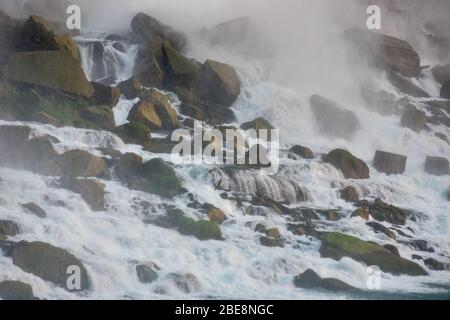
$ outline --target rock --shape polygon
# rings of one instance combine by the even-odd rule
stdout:
[[[117,87],[126,98],[130,100],[138,97],[139,93],[142,89],[143,87],[140,81],[134,76],[126,80],[119,83]]]
[[[16,23],[12,18],[0,10],[0,43],[3,45],[0,45],[0,65],[3,65],[6,61],[12,50],[13,50],[15,37],[14,36],[15,31]]]
[[[405,172],[407,157],[402,155],[377,150],[375,154],[374,160],[373,164],[376,169],[380,172],[388,174],[401,174]]]
[[[439,176],[449,175],[450,173],[450,165],[449,161],[445,158],[441,157],[427,157],[425,163],[425,171],[429,174]]]
[[[173,79],[168,80],[172,82],[172,84],[177,83],[181,80],[182,84],[184,80],[193,80],[196,78],[189,79],[179,79],[179,77],[194,77],[200,68],[196,61],[186,57],[177,50],[170,45],[168,41],[165,41],[162,48],[163,50],[163,60],[167,70],[167,75]]]
[[[383,272],[399,275],[421,276],[427,274],[420,266],[413,262],[397,256],[393,254],[388,250],[377,244],[370,242],[366,242],[354,237],[335,232],[325,234],[321,239],[322,243],[320,253],[323,258],[331,258],[338,261],[344,257],[348,257],[357,261],[364,263],[369,266],[374,265],[378,266]]]
[[[382,246],[393,254],[400,257],[400,254],[398,248],[393,245],[389,244],[385,244],[387,245]]]
[[[59,46],[55,38],[56,32],[55,27],[53,26],[43,18],[36,15],[32,15],[21,25],[17,29],[15,43],[15,49],[18,51],[54,51],[59,50]]]
[[[90,281],[86,270],[82,262],[73,255],[65,250],[42,242],[31,242],[21,241],[14,244],[7,255],[12,258],[13,264],[25,271],[52,283],[71,292],[81,291],[89,289],[90,285]],[[74,288],[68,285],[72,284],[70,277],[73,272],[73,267],[77,267],[77,270],[80,271],[80,288]]]
[[[12,125],[8,125],[6,126],[0,126],[0,160],[10,158],[11,151],[18,146],[24,145],[28,140],[31,130],[28,126]]]
[[[57,127],[62,127],[63,125],[62,121],[52,116],[45,112],[42,111],[32,115],[33,116],[29,119],[32,121],[39,122],[39,123],[48,124]]]
[[[41,166],[36,170],[41,174],[51,176],[62,176],[85,177],[96,177],[103,173],[106,168],[106,162],[101,158],[93,155],[86,151],[80,150],[72,150],[64,153],[56,158],[43,162]]]
[[[267,230],[266,226],[262,223],[258,223],[255,227],[255,232],[262,233],[262,234],[266,234]]]
[[[83,118],[88,120],[96,124],[99,128],[108,130],[112,130],[116,127],[115,122],[114,114],[110,106],[102,105],[98,105],[96,106],[91,106],[80,110],[80,114]]]
[[[5,240],[7,236],[13,236],[17,235],[21,233],[20,228],[18,224],[12,221],[6,220],[0,220],[0,240]]]
[[[312,270],[308,269],[303,273],[299,275],[294,278],[294,285],[299,288],[312,289],[324,289],[329,291],[352,292],[356,292],[360,290],[349,285],[342,281],[334,278],[326,278],[322,279],[319,275]]]
[[[425,252],[433,253],[435,251],[434,248],[431,247],[427,241],[418,239],[417,240],[413,240],[410,242],[408,244],[418,251]]]
[[[105,85],[94,82],[91,82],[94,92],[94,97],[93,95],[94,100],[97,105],[103,105],[107,106],[112,107],[116,106],[120,98],[121,93],[119,88]]]
[[[182,114],[190,117],[197,120],[206,122],[208,119],[206,112],[197,106],[189,103],[182,103],[180,107],[180,110]]]
[[[152,43],[157,38],[162,38],[168,40],[175,49],[180,50],[188,43],[184,35],[178,32],[174,31],[171,27],[164,24],[152,17],[143,13],[139,13],[131,20],[131,27],[133,32],[138,38],[141,42],[146,43]]]
[[[47,217],[47,213],[40,207],[34,203],[30,202],[30,203],[21,204],[22,209],[23,208],[30,213],[35,215],[40,218],[45,218]]]
[[[211,221],[220,225],[225,221],[227,220],[227,218],[223,211],[209,204],[205,204],[204,206],[203,204],[203,209],[205,210],[207,215],[210,220]]]
[[[159,63],[154,56],[150,52],[150,57],[147,57],[142,60],[137,62],[134,69],[134,73],[136,77],[143,86],[148,87],[159,87],[163,86],[166,76],[162,68]]]
[[[209,123],[212,125],[221,125],[229,123],[234,122],[236,119],[235,115],[232,109],[223,107],[224,106],[218,105],[205,105],[204,107],[206,111],[208,118]]]
[[[431,70],[434,77],[438,83],[442,85],[443,84],[447,81],[450,80],[450,64],[445,64],[447,65],[438,65],[434,66]]]
[[[440,97],[446,99],[450,99],[450,80],[448,80],[442,85],[440,93]]]
[[[346,35],[351,41],[357,45],[363,55],[372,63],[376,66],[385,70],[397,72],[406,77],[416,77],[420,75],[421,71],[420,58],[418,54],[406,41],[379,33],[377,33],[365,30],[348,30]]]
[[[280,238],[277,239],[268,237],[260,237],[260,243],[262,246],[269,247],[278,247],[283,248],[284,246],[284,239]]]
[[[86,202],[90,206],[93,211],[101,211],[105,209],[105,202],[104,198],[105,194],[105,184],[101,183],[94,180],[66,177],[60,180],[60,187],[70,190],[80,195]]]
[[[438,271],[444,271],[445,269],[444,265],[440,262],[433,258],[429,258],[424,260],[425,265],[431,270]]]
[[[422,98],[427,98],[431,96],[424,90],[418,86],[413,83],[410,79],[405,78],[397,73],[391,72],[389,73],[388,74],[388,79],[394,87],[395,87],[403,93],[413,97]]]
[[[409,109],[404,112],[401,119],[401,125],[414,131],[419,132],[424,129],[426,125],[427,119],[426,113],[415,108],[411,109]]]
[[[16,157],[15,162],[21,168],[32,170],[37,167],[40,163],[54,158],[58,156],[58,155],[54,148],[50,137],[46,136],[39,137],[35,137],[29,140],[22,145],[17,147],[17,153]]]
[[[276,228],[269,228],[271,229],[267,229],[266,232],[267,237],[275,239],[277,239],[281,238],[281,234],[279,230]]]
[[[197,90],[201,98],[206,101],[226,107],[231,106],[240,94],[241,88],[241,83],[235,70],[229,65],[210,60],[207,60],[203,65],[199,73],[199,78],[197,86]]]
[[[318,132],[327,136],[334,138],[339,138],[348,139],[352,138],[356,131],[360,129],[361,125],[356,115],[351,111],[343,109],[333,102],[318,95],[313,95],[310,99],[311,110],[317,125]]]
[[[150,129],[143,124],[135,122],[131,122],[115,128],[114,131],[125,143],[132,144],[136,144],[144,146],[150,145],[151,141],[151,133]]]
[[[370,214],[375,220],[382,222],[387,222],[398,225],[404,225],[406,222],[406,213],[401,209],[392,205],[388,204],[384,202],[380,199],[376,199],[373,203],[368,206]]]
[[[179,124],[176,110],[172,106],[167,95],[156,89],[152,88],[151,89],[147,89],[141,92],[139,96],[142,100],[150,102],[153,105],[158,116],[161,120],[163,129],[172,130],[178,128]]]
[[[139,155],[132,153],[124,153],[120,158],[115,167],[117,174],[121,177],[127,178],[139,175],[139,173],[142,167],[143,163],[143,159]]]
[[[386,116],[396,115],[400,114],[401,108],[401,103],[397,100],[395,95],[384,90],[379,91],[374,93],[371,88],[367,86],[363,86],[362,93],[363,97],[368,104],[371,109],[381,115]]]
[[[377,222],[368,222],[365,224],[372,228],[375,232],[376,233],[382,233],[386,235],[388,237],[395,240],[396,238],[396,234],[392,231],[387,228],[381,224]]]
[[[125,48],[123,44],[119,42],[114,42],[112,46],[115,49],[120,52],[125,53],[126,53],[126,52]]]
[[[22,300],[35,300],[35,299],[31,285],[18,281],[4,281],[0,283],[0,299],[7,300],[13,300],[17,301]]]
[[[199,280],[193,274],[189,273],[184,274],[176,273],[170,273],[167,277],[167,279],[171,282],[182,292],[187,294],[189,293],[193,293],[198,291],[202,288],[201,287]]]
[[[367,165],[360,159],[354,156],[349,152],[345,150],[341,149],[336,149],[327,154],[323,159],[327,163],[331,164],[338,169],[340,169],[346,179],[369,179],[369,169]]]
[[[369,220],[370,214],[367,208],[359,208],[352,213],[352,217],[360,217],[365,220]]]
[[[138,278],[141,283],[148,284],[152,283],[157,280],[158,276],[159,267],[155,264],[151,263],[152,264],[141,264],[136,266],[136,271]]]
[[[360,201],[359,200],[359,193],[354,186],[348,186],[340,191],[340,198],[344,200],[351,203]]]
[[[94,91],[90,83],[87,79],[83,71],[79,62],[69,53],[65,51],[37,51],[35,52],[20,52],[12,54],[9,60],[3,68],[3,73],[5,77],[11,80],[22,83],[32,85],[42,86],[80,96],[89,98],[93,96]]]
[[[209,221],[196,221],[190,218],[184,216],[183,212],[177,211],[169,211],[168,214],[173,226],[178,229],[181,234],[189,236],[193,236],[199,240],[203,241],[212,240],[223,240],[221,231],[220,227],[216,223]]]
[[[141,101],[134,105],[129,114],[128,119],[130,122],[134,122],[141,123],[147,126],[151,129],[155,129],[157,130],[162,128],[162,123],[157,113],[154,105],[150,102],[141,100]]]
[[[289,152],[293,153],[298,156],[299,156],[304,159],[313,159],[314,157],[314,153],[308,148],[303,146],[298,145],[291,147],[289,150]]]
[[[272,124],[263,118],[259,117],[252,121],[247,122],[242,124],[240,127],[243,130],[255,130],[258,135],[259,130],[266,130],[268,131],[268,135],[266,136],[270,137],[270,130],[275,129]]]
[[[208,30],[204,30],[202,35],[206,38],[211,45],[221,45],[230,46],[235,45],[241,43],[245,43],[248,39],[251,26],[250,18],[246,17],[240,17],[223,22]]]

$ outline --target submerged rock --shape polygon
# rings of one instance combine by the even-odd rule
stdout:
[[[427,157],[425,163],[425,171],[429,174],[439,176],[449,175],[450,173],[450,165],[449,161],[445,158],[441,157]]]
[[[364,263],[369,266],[374,265],[378,266],[383,272],[391,273],[395,275],[406,275],[417,276],[428,275],[420,266],[413,262],[397,256],[393,254],[385,248],[377,244],[371,242],[367,242],[351,236],[335,232],[325,234],[321,239],[322,243],[320,253],[322,257],[331,258],[338,261],[344,257],[348,257],[360,262]]]
[[[331,164],[338,169],[340,169],[346,179],[369,179],[369,169],[365,162],[358,158],[354,156],[349,152],[345,150],[341,149],[336,149],[327,154],[323,159],[326,162]]]
[[[152,263],[147,263],[145,264],[140,264],[136,266],[136,271],[138,278],[141,283],[148,284],[152,283],[157,280],[158,276],[157,270],[158,272],[160,269],[156,264]]]
[[[313,270],[309,269],[301,274],[295,277],[293,281],[295,286],[299,288],[312,289],[322,289],[330,291],[353,292],[361,291],[359,289],[349,285],[342,281],[334,278],[322,278],[316,273]]]
[[[35,300],[35,299],[31,285],[18,281],[4,281],[0,283],[0,299],[7,300],[12,300],[16,301],[21,300]]]
[[[290,152],[295,154],[295,155],[299,156],[304,159],[312,159],[314,158],[314,154],[311,149],[308,148],[303,146],[297,145],[292,147],[289,150]]]
[[[21,233],[20,228],[18,224],[12,221],[6,220],[0,220],[0,240],[5,240],[7,236],[13,236],[17,235]]]
[[[376,169],[381,172],[388,174],[401,174],[405,172],[406,167],[407,157],[402,155],[377,150],[374,159],[373,164]]]
[[[167,277],[167,279],[171,282],[182,292],[186,294],[191,293],[197,292],[201,289],[201,285],[199,281],[196,276],[190,273],[184,273],[186,274],[178,273],[170,273]]]

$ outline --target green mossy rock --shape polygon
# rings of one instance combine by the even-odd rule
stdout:
[[[125,143],[134,144],[138,144],[144,146],[148,145],[151,141],[151,132],[149,128],[141,123],[135,122],[131,122],[115,128],[114,131]]]
[[[322,244],[320,249],[320,253],[322,257],[338,260],[342,259],[344,257],[348,257],[357,261],[364,263],[369,266],[374,265],[378,266],[383,272],[391,273],[396,275],[424,276],[428,274],[420,266],[413,262],[395,255],[385,248],[377,244],[361,240],[355,237],[335,232],[323,234],[322,239]]]
[[[203,241],[210,240],[223,240],[221,230],[219,226],[215,223],[210,221],[196,221],[193,219],[184,216],[182,211],[178,210],[171,210],[168,214],[179,231],[182,234],[196,237],[198,239]]]

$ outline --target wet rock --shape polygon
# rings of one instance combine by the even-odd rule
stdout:
[[[392,253],[392,254],[400,257],[400,254],[398,248],[396,246],[389,244],[385,244],[387,245],[382,246],[386,249]]]
[[[331,258],[338,261],[344,257],[348,257],[360,262],[364,263],[369,266],[374,265],[378,266],[384,272],[391,273],[395,275],[408,275],[415,276],[428,275],[420,266],[413,262],[397,256],[393,254],[388,250],[377,244],[370,242],[366,242],[354,237],[335,232],[325,234],[321,239],[322,243],[320,253],[322,257]]]
[[[376,199],[373,203],[369,204],[368,208],[371,216],[376,220],[382,222],[387,222],[398,225],[403,225],[406,223],[407,213],[403,210],[399,208],[384,202],[380,199]]]
[[[340,198],[344,200],[351,203],[360,201],[359,200],[359,193],[355,187],[351,186],[347,186],[347,187],[341,190],[340,191]]]
[[[427,120],[427,117],[425,112],[415,109],[417,108],[413,108],[405,111],[402,116],[401,121],[401,125],[414,131],[419,132],[425,128]]]
[[[153,88],[151,89],[147,89],[141,92],[139,96],[141,99],[150,102],[154,107],[157,114],[161,121],[163,129],[172,130],[179,127],[179,124],[176,110],[172,106],[167,95]]]
[[[450,80],[448,80],[442,85],[440,93],[440,97],[446,99],[450,99]]]
[[[207,121],[208,117],[205,111],[197,106],[193,104],[187,103],[182,103],[180,107],[180,110],[182,114],[190,117],[197,120],[202,121]]]
[[[13,166],[19,168],[31,170],[35,169],[39,164],[43,162],[54,158],[58,156],[58,155],[54,148],[52,143],[52,139],[48,136],[42,136],[40,137],[35,137],[29,140],[20,146],[16,146],[16,154],[14,158],[14,162]]]
[[[359,208],[352,213],[352,217],[360,217],[365,220],[369,220],[370,214],[368,208],[364,207],[363,208]]]
[[[389,74],[388,72],[388,79],[391,83],[395,87],[403,93],[413,97],[422,98],[427,98],[431,96],[424,90],[418,86],[414,84],[411,80],[404,77],[394,72],[390,72]]]
[[[104,210],[105,204],[105,199],[104,201],[105,193],[105,186],[104,184],[94,180],[65,177],[66,178],[61,179],[60,184],[62,188],[70,190],[78,194],[83,198],[93,211],[100,211]]]
[[[115,49],[120,52],[125,53],[126,53],[126,52],[125,48],[123,44],[119,42],[114,42],[112,46]]]
[[[128,117],[128,121],[133,122],[141,123],[150,128],[150,129],[154,129],[158,130],[162,128],[162,123],[160,118],[157,113],[154,105],[150,102],[141,100],[141,101],[134,105],[130,112]]]
[[[351,139],[356,132],[361,126],[357,116],[351,111],[343,109],[333,102],[318,95],[313,95],[310,99],[311,108],[317,127],[319,133],[334,138]]]
[[[283,248],[284,246],[284,242],[285,242],[283,238],[278,238],[264,237],[260,237],[260,239],[259,240],[261,245],[267,247],[278,247]]]
[[[116,127],[115,123],[114,114],[110,106],[102,105],[92,106],[85,108],[80,111],[80,115],[84,118],[96,124],[100,128],[108,130],[112,130]]]
[[[22,241],[14,244],[7,255],[12,258],[13,263],[24,271],[32,274],[46,281],[52,282],[55,285],[65,289],[70,292],[82,291],[90,288],[90,281],[86,269],[80,260],[66,250],[41,242],[30,242]],[[67,271],[73,272],[73,267],[80,271],[80,285],[78,289],[67,285],[72,284],[69,280],[71,274]]]
[[[434,66],[431,70],[433,75],[438,83],[442,85],[443,84],[447,81],[450,80],[450,64],[445,64],[447,65],[438,65]]]
[[[140,264],[136,266],[136,271],[138,278],[141,283],[148,284],[152,283],[157,280],[158,276],[158,272],[160,269],[156,264],[152,263],[148,263],[144,264]]]
[[[417,240],[413,240],[408,243],[406,244],[408,244],[416,250],[418,251],[425,252],[433,253],[435,251],[434,248],[431,247],[427,241],[418,239]]]
[[[35,215],[40,218],[45,218],[47,217],[47,213],[39,206],[32,202],[29,203],[21,204],[21,207],[27,211],[28,212]]]
[[[28,126],[21,126],[9,125],[7,126],[0,126],[0,162],[4,162],[10,160],[13,153],[12,151],[18,146],[24,145],[28,140],[31,130]]]
[[[15,43],[15,49],[18,51],[54,51],[59,50],[59,46],[55,38],[56,31],[54,26],[52,25],[42,17],[36,15],[32,15],[22,24],[17,28]]]
[[[331,164],[342,171],[343,174],[346,179],[369,179],[369,169],[367,165],[360,159],[354,156],[349,152],[345,150],[341,149],[337,149],[332,151],[323,158],[324,161]]]
[[[183,54],[173,47],[165,40],[162,47],[163,55],[163,64],[166,68],[166,73],[169,78],[171,85],[180,84],[185,84],[186,82],[191,83],[195,80],[196,74],[200,68],[199,64],[195,60],[185,57]]]
[[[0,240],[5,240],[7,236],[13,236],[17,235],[21,233],[20,228],[18,224],[12,221],[6,220],[0,220]]]
[[[181,273],[170,273],[167,277],[167,279],[171,282],[182,292],[187,294],[197,292],[201,289],[201,285],[199,281],[195,275],[188,273],[183,274]]]
[[[342,281],[334,278],[326,278],[322,279],[319,275],[312,270],[308,269],[303,273],[299,275],[294,278],[294,285],[299,288],[312,289],[324,289],[329,291],[346,292],[358,292],[359,289],[349,285]]]
[[[377,92],[373,92],[369,87],[363,87],[362,93],[363,97],[368,104],[371,109],[381,115],[386,116],[396,115],[400,114],[401,107],[401,103],[397,100],[395,95],[387,92],[383,90]]]
[[[91,82],[91,84],[94,90],[94,97],[93,95],[94,100],[97,105],[103,105],[107,106],[112,107],[116,106],[120,98],[121,93],[119,89],[117,87],[113,87],[93,82]]]
[[[431,270],[438,271],[444,271],[445,269],[444,265],[440,262],[433,258],[429,258],[424,260],[425,265]]]
[[[196,221],[193,219],[184,216],[183,212],[176,210],[172,210],[168,212],[168,214],[172,224],[182,234],[188,236],[193,236],[199,240],[203,241],[212,240],[223,240],[221,231],[220,227],[216,223],[209,221]]]
[[[377,150],[374,159],[373,164],[376,169],[380,172],[388,174],[401,174],[405,172],[406,167],[407,157],[402,155]]]
[[[139,155],[132,153],[124,153],[120,158],[116,165],[116,170],[117,174],[121,177],[127,178],[135,176],[138,176],[141,168],[143,164],[143,159]]]
[[[263,118],[260,117],[252,121],[247,122],[242,124],[240,128],[243,130],[248,130],[252,129],[256,131],[257,132],[260,130],[268,130],[266,131],[270,132],[270,130],[274,129],[273,125],[269,122]]]
[[[151,141],[151,132],[149,128],[145,125],[141,123],[135,122],[131,122],[115,128],[114,131],[125,143],[132,144],[136,144],[144,146],[150,145]]]
[[[165,80],[166,76],[162,68],[151,51],[151,48],[150,51],[146,57],[136,63],[134,70],[135,76],[143,86],[148,87],[160,87],[164,85]]]
[[[125,97],[130,100],[138,97],[139,93],[142,89],[143,87],[140,81],[134,76],[133,77],[118,84],[118,88]]]
[[[366,224],[370,227],[376,232],[374,233],[382,233],[386,235],[388,237],[395,240],[396,238],[396,234],[392,231],[386,227],[381,224],[377,222],[367,222]]]
[[[207,215],[210,220],[211,221],[220,225],[225,221],[227,220],[227,218],[223,211],[209,204],[206,204],[202,206],[205,211]]]
[[[314,157],[314,153],[308,148],[303,146],[297,145],[292,147],[288,150],[292,153],[304,159],[313,159]]]
[[[199,73],[199,78],[197,88],[200,97],[206,101],[226,107],[231,106],[240,94],[241,88],[241,83],[235,70],[229,65],[210,60],[207,60],[203,65]]]
[[[450,174],[450,166],[449,162],[446,158],[440,157],[427,157],[425,163],[425,171],[429,174],[438,176],[442,176]]]
[[[18,281],[4,281],[0,283],[0,299],[16,301],[21,300],[35,300],[35,299],[31,285]]]
[[[281,234],[278,228],[269,228],[271,229],[267,229],[265,233],[266,233],[267,237],[275,239],[279,239],[281,238]]]

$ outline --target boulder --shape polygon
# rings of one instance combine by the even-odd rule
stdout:
[[[193,236],[199,240],[203,241],[212,240],[223,240],[221,230],[218,224],[210,221],[196,221],[193,219],[184,216],[183,212],[177,210],[173,210],[168,212],[169,217],[171,220],[174,227],[178,229],[181,234],[189,236]]]
[[[10,281],[6,281],[0,282],[0,299],[7,300],[17,301],[26,300],[35,300],[35,299],[31,285],[18,281]]]
[[[424,260],[425,265],[431,270],[438,271],[444,271],[445,269],[444,265],[440,262],[433,258],[429,258]]]
[[[342,171],[343,174],[346,179],[369,179],[369,169],[365,162],[358,158],[354,156],[349,152],[345,150],[341,149],[335,149],[326,155],[323,159],[326,162],[331,164],[338,169]]]
[[[163,65],[165,66],[168,76],[173,78],[168,81],[178,83],[177,78],[186,76],[195,77],[196,73],[199,71],[200,67],[196,61],[185,56],[180,52],[170,45],[169,41],[165,41],[162,48],[163,50]],[[195,80],[193,78],[189,80]]]
[[[396,234],[392,231],[386,227],[381,224],[377,222],[367,222],[366,225],[367,225],[373,229],[375,233],[382,233],[386,235],[388,237],[395,240],[396,238]]]
[[[167,95],[156,89],[152,88],[151,89],[147,89],[141,92],[139,96],[142,100],[149,102],[153,105],[156,112],[161,121],[163,129],[172,130],[179,127],[179,124],[176,110],[172,106]]]
[[[151,132],[149,128],[141,123],[135,122],[131,122],[115,128],[114,131],[125,143],[132,144],[136,144],[144,146],[150,145],[151,141]]]
[[[132,153],[126,153],[122,155],[117,163],[115,168],[117,173],[120,177],[127,178],[135,176],[138,176],[143,164],[143,159],[139,155]]]
[[[290,148],[289,151],[290,152],[304,159],[312,159],[314,158],[314,154],[311,149],[308,148],[303,146],[297,145]]]
[[[188,103],[182,103],[180,106],[180,110],[182,114],[190,117],[197,120],[206,122],[208,119],[208,117],[205,111],[196,105]]]
[[[450,80],[448,80],[442,85],[440,93],[440,97],[446,99],[450,99]]]
[[[136,266],[136,271],[138,278],[141,283],[148,284],[152,283],[157,280],[158,276],[159,267],[155,264],[153,263],[147,263],[145,264],[140,264]]]
[[[313,95],[310,99],[311,110],[316,123],[318,131],[322,134],[334,138],[339,138],[348,139],[352,138],[356,131],[360,129],[361,125],[356,115],[352,111],[343,109],[333,102],[318,95]]]
[[[83,198],[93,211],[101,211],[105,209],[105,185],[97,181],[88,179],[82,179],[69,177],[61,178],[60,187],[69,190],[78,194]]]
[[[90,285],[90,281],[86,269],[80,260],[66,250],[41,242],[31,242],[21,241],[14,244],[7,254],[12,258],[13,264],[25,271],[52,283],[71,292],[81,291],[89,289]],[[80,288],[74,288],[68,285],[73,284],[69,282],[71,274],[67,271],[73,272],[72,267],[76,267],[80,272]]]
[[[181,273],[169,273],[171,274],[167,275],[167,279],[171,282],[182,292],[186,294],[198,292],[200,290],[201,286],[199,281],[195,275],[188,273],[183,274]]]
[[[143,86],[148,87],[159,87],[163,86],[166,76],[160,64],[151,52],[149,56],[145,57],[137,62],[134,69],[134,73],[136,78]]]
[[[407,157],[402,155],[377,150],[374,159],[373,164],[376,169],[380,172],[388,174],[401,174],[405,172],[406,167]]]
[[[115,122],[114,114],[110,106],[104,105],[98,105],[92,106],[80,110],[80,116],[84,119],[94,123],[97,127],[101,129],[112,130],[116,127]]]
[[[389,244],[387,244],[383,246],[384,248],[388,250],[393,254],[400,257],[400,254],[398,248],[396,246]]]
[[[368,208],[364,207],[363,208],[359,208],[352,213],[352,217],[359,217],[365,220],[369,220],[370,216],[370,214]]]
[[[8,125],[4,126],[0,126],[0,160],[8,157],[7,155],[11,153],[11,151],[18,146],[24,145],[28,140],[31,131],[30,127],[26,126],[16,125]]]
[[[143,87],[140,81],[134,76],[127,80],[120,82],[117,87],[126,98],[130,100],[138,97],[139,93],[142,89]]]
[[[89,98],[93,96],[94,91],[90,83],[87,79],[82,69],[80,64],[71,54],[66,51],[38,51],[34,52],[19,52],[12,54],[9,60],[4,67],[3,72],[4,76],[11,80],[26,84],[47,87],[51,89],[58,90],[72,94]]]
[[[417,52],[406,41],[390,36],[365,30],[348,30],[346,33],[347,38],[351,40],[357,47],[363,56],[376,66],[385,70],[397,72],[406,77],[416,77],[420,75],[421,71],[420,58]]]
[[[157,130],[162,128],[162,122],[157,113],[154,105],[148,101],[142,100],[134,105],[129,114],[128,119],[130,122],[134,122],[141,123],[147,126],[151,129],[155,129]]]
[[[355,187],[351,186],[347,186],[347,187],[341,190],[340,191],[340,198],[344,200],[351,203],[358,202],[359,200],[359,193]]]
[[[377,199],[372,203],[367,206],[371,216],[376,220],[382,222],[388,222],[392,224],[399,225],[405,225],[406,221],[407,215],[405,211],[397,207],[390,204],[385,203],[381,199]],[[365,204],[362,206],[365,207]]]
[[[265,233],[266,233],[267,237],[275,239],[277,239],[281,238],[281,234],[278,228],[271,228],[267,229]]]
[[[438,65],[434,66],[431,70],[434,77],[438,83],[442,85],[443,84],[449,80],[450,80],[450,62],[449,64],[443,65]]]
[[[419,132],[424,129],[425,129],[426,125],[427,119],[426,113],[415,108],[410,108],[412,109],[407,109],[403,114],[401,118],[401,125],[414,131]]]
[[[312,270],[309,269],[301,274],[295,277],[293,281],[295,286],[299,288],[310,289],[324,289],[329,291],[352,292],[357,292],[361,290],[349,285],[342,281],[334,278],[326,278],[322,279],[319,275]]]
[[[21,204],[21,207],[31,214],[35,215],[40,218],[45,218],[47,217],[47,213],[41,207],[36,204],[32,202],[29,203]]]
[[[205,210],[207,217],[208,215],[209,220],[220,225],[225,221],[227,220],[227,218],[223,211],[209,204],[206,204],[201,207]]]
[[[413,97],[422,98],[427,98],[431,96],[426,92],[426,91],[415,84],[409,79],[406,78],[396,73],[392,72],[391,72],[389,73],[388,74],[388,79],[394,87],[395,87],[403,93]]]
[[[283,248],[285,244],[283,243],[285,242],[283,238],[276,238],[266,237],[264,236],[259,238],[259,241],[261,245],[266,247],[273,248],[278,247]]]
[[[7,236],[13,236],[17,235],[21,233],[20,228],[18,224],[12,221],[6,220],[0,220],[0,240],[5,240]]]
[[[199,78],[197,86],[197,90],[201,98],[208,102],[225,107],[231,106],[241,93],[241,83],[235,70],[230,66],[226,64],[210,60],[207,60],[203,65],[199,73]]]
[[[105,85],[94,82],[91,82],[94,92],[94,97],[93,95],[94,100],[97,105],[103,105],[107,106],[112,107],[116,106],[120,98],[121,93],[119,88]]]
[[[321,239],[322,241],[320,252],[321,256],[325,258],[331,258],[339,261],[344,257],[348,257],[352,259],[363,263],[369,266],[376,265],[384,272],[399,275],[422,276],[427,275],[427,274],[418,264],[395,255],[385,248],[372,242],[366,242],[355,237],[335,232],[325,234]]]
[[[240,127],[243,130],[254,130],[257,132],[260,130],[267,130],[268,132],[268,136],[270,136],[270,130],[275,129],[273,125],[268,121],[261,117],[255,118],[257,119],[242,124]]]
[[[446,158],[440,157],[427,157],[425,163],[425,171],[429,174],[439,176],[449,175],[450,173],[450,166],[449,162]]]

